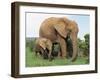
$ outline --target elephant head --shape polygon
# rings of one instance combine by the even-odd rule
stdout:
[[[77,50],[78,49],[77,46],[77,38],[78,30],[78,26],[76,22],[68,19],[64,17],[56,18],[58,17],[51,17],[47,19],[41,24],[39,33],[40,37],[44,37],[51,40],[54,44],[54,42],[59,42],[60,43],[61,51],[61,56],[63,57],[67,57],[68,56],[67,49],[67,45],[66,47],[67,43],[66,40],[68,37],[69,36],[72,41],[72,46],[73,50],[72,59],[70,60],[74,61],[76,58],[78,53]]]
[[[52,43],[49,39],[43,38],[38,38],[37,40],[36,38],[35,46],[36,46],[35,50],[36,54],[39,53],[40,53],[41,57],[42,55],[44,59],[47,59],[51,57]]]

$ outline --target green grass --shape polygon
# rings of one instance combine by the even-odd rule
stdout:
[[[26,49],[26,67],[34,67],[39,66],[37,67],[42,66],[56,66],[60,65],[58,66],[63,65],[75,65],[88,64],[89,62],[88,63],[87,58],[82,58],[78,57],[76,61],[72,62],[68,59],[55,58],[55,59],[51,61],[47,60],[45,60],[40,56],[36,56],[34,51],[33,53],[29,48],[28,46]]]

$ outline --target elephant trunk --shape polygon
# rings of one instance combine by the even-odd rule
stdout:
[[[71,61],[75,61],[77,57],[78,51],[78,50],[77,37],[75,36],[73,37],[72,38],[72,42],[73,48],[73,52]]]

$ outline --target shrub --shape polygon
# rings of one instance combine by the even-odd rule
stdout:
[[[32,52],[34,50],[36,38],[26,38],[26,47],[30,47],[29,48]]]

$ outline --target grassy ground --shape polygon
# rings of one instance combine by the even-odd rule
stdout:
[[[37,67],[42,66],[55,66],[60,65],[58,66],[63,65],[77,65],[84,64],[88,64],[88,62],[86,58],[81,58],[79,56],[75,62],[71,62],[71,61],[67,59],[55,58],[53,61],[45,60],[41,57],[40,56],[36,56],[34,52],[31,52],[29,48],[27,46],[26,51],[26,67],[34,67],[39,66]]]

